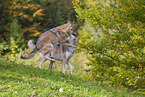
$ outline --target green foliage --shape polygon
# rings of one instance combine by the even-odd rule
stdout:
[[[36,31],[36,26],[38,26],[38,22],[33,19],[40,20],[41,20],[43,15],[41,12],[42,12],[42,10],[39,5],[33,3],[29,0],[10,0],[6,2],[3,0],[1,1],[1,4],[0,9],[2,13],[0,20],[0,33],[1,33],[0,37],[0,41],[1,41],[5,40],[10,46],[10,37],[13,37],[14,41],[16,41],[16,45],[17,43],[18,47],[20,47],[24,48],[24,40],[25,34],[27,38],[30,38],[30,36],[33,32],[33,36],[40,35],[40,31],[39,33],[37,29]]]
[[[72,7],[73,7],[72,4],[72,0],[62,0],[64,1],[56,0],[34,0],[34,2],[36,2],[41,5],[42,8],[45,9],[43,12],[45,14],[44,18],[46,19],[43,20],[41,25],[42,25],[44,29],[42,30],[47,30],[54,27],[61,25],[67,22],[68,19],[73,20],[71,21],[75,20],[75,13]]]
[[[18,44],[16,44],[16,42],[13,37],[10,37],[10,43],[8,44],[10,44],[9,46],[6,42],[2,42],[0,45],[0,58],[2,56],[3,57],[7,57],[7,59],[11,59],[11,57],[15,57],[16,53],[20,52],[19,51]]]
[[[6,42],[2,42],[1,44],[0,42],[0,58],[3,54],[4,56],[6,52],[9,51],[9,44],[8,46]]]
[[[13,55],[19,52],[19,48],[24,48],[24,41],[22,37],[22,34],[20,32],[20,28],[21,28],[19,24],[18,25],[18,21],[15,17],[12,21],[11,25],[10,26],[10,30],[8,34],[7,32],[8,36],[7,34],[7,42],[8,40],[7,44],[6,41],[2,41],[1,46],[1,52],[0,52],[2,55],[9,54]]]
[[[95,35],[101,32],[99,39],[91,38],[95,36],[89,37],[87,36],[89,35],[83,35],[84,38],[80,39],[81,42],[80,47],[86,50],[87,54],[89,54],[88,58],[89,62],[88,61],[87,65],[93,67],[87,71],[92,72],[92,78],[93,78],[99,82],[110,85],[115,86],[122,86],[120,85],[126,86],[131,89],[145,88],[144,87],[144,76],[145,70],[144,72],[145,56],[144,52],[145,36],[145,31],[144,27],[145,25],[143,12],[144,14],[143,0],[135,0],[137,1],[132,0],[128,1],[124,0],[114,0],[114,2],[110,2],[107,0],[102,1],[96,0],[97,1],[91,0],[87,0],[82,7],[80,2],[74,2],[74,7],[78,15],[78,18],[86,20],[86,24],[90,24],[93,28],[97,29],[96,34],[93,35]]]
[[[30,1],[31,0],[15,0],[10,2],[10,6],[8,7],[9,11],[8,10],[11,19],[13,20],[13,19],[17,18],[18,21],[21,26],[21,27],[20,31],[22,32],[18,32],[22,34],[24,39],[27,40],[27,39],[35,36],[35,37],[40,35],[42,33],[39,31],[43,29],[41,29],[42,27],[40,25],[40,21],[44,20],[43,19],[44,14],[42,13],[44,9],[42,9],[40,5]],[[39,27],[39,29],[36,28]]]
[[[15,17],[12,21],[11,25],[10,26],[10,32],[8,33],[8,37],[10,46],[17,45],[18,47],[16,48],[20,47],[18,48],[24,48],[24,39],[22,37],[22,33],[20,33],[20,29],[21,27],[18,23],[18,19],[16,18]],[[15,45],[14,42],[11,41],[15,41]]]
[[[19,49],[18,48],[18,44],[17,46],[16,42],[13,37],[10,37],[10,48],[9,48],[11,52],[12,55],[13,53],[13,55],[17,53],[18,53]]]
[[[66,23],[67,20],[71,18],[72,21],[76,19],[75,17],[75,13],[72,7],[72,0],[65,0],[61,1],[57,0],[9,0],[6,2],[5,0],[1,0],[0,3],[0,13],[1,11],[0,20],[0,41],[4,41],[8,42],[7,44],[11,43],[10,42],[10,35],[17,36],[13,37],[17,44],[19,48],[20,47],[24,49],[24,45],[22,47],[22,43],[25,44],[25,48],[26,46],[26,44],[29,39],[33,39],[35,42],[41,34],[45,31],[49,30],[49,29],[60,25]],[[21,43],[18,43],[18,40],[21,40]],[[16,24],[17,26],[13,25]],[[15,28],[16,26],[16,30]],[[16,38],[17,37],[17,41]]]
[[[119,88],[115,88],[103,85],[99,85],[99,84],[91,80],[83,79],[82,78],[71,75],[67,75],[63,76],[62,73],[54,72],[50,72],[46,70],[42,70],[38,68],[36,68],[31,65],[25,65],[13,62],[6,61],[2,61],[2,59],[0,59],[0,69],[1,67],[0,76],[0,96],[3,97],[16,97],[16,96],[20,97],[27,96],[35,96],[46,97],[50,96],[61,97],[72,97],[70,96],[77,97],[100,97],[109,96],[121,97],[125,96],[126,97],[142,97],[144,96],[135,92],[136,91],[129,92],[125,89]]]

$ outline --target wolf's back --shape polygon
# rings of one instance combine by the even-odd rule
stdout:
[[[71,28],[69,24],[68,23],[63,25],[62,25],[58,27],[52,29],[43,33],[38,39],[36,43],[36,46],[34,50],[30,53],[26,53],[21,56],[21,58],[26,59],[32,58],[39,49],[39,51],[43,50],[43,48],[47,47],[46,43],[47,44],[50,43],[48,46],[49,48],[53,47],[53,45],[58,43],[59,42],[63,42],[69,35],[69,33],[68,33],[70,29]],[[57,31],[59,35],[60,34],[61,34],[61,38],[60,39],[57,35]],[[46,52],[50,51],[48,50],[50,49],[46,50]],[[51,47],[49,47],[50,45]]]

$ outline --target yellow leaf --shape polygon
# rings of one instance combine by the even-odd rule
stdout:
[[[78,3],[81,1],[78,0],[74,0]]]
[[[36,30],[35,31],[37,33],[34,34],[29,35],[31,36],[40,36],[41,33]]]
[[[26,6],[23,6],[24,9],[28,9],[30,7]]]
[[[23,16],[23,12],[19,14],[17,14],[21,16],[22,14]]]
[[[39,14],[41,13],[42,15],[41,11],[42,13],[43,9],[40,9],[36,11],[33,15],[33,17],[34,17]]]
[[[35,28],[29,28],[25,27],[27,28],[22,29],[22,32],[25,32],[33,30]]]
[[[29,18],[29,16],[27,15],[23,15],[24,18]]]

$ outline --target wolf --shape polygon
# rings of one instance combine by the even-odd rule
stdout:
[[[67,38],[72,34],[73,34],[75,28],[71,22],[66,23],[68,24],[64,24],[55,28],[53,28],[43,33],[38,39],[36,43],[36,45],[34,49],[31,53],[28,53],[22,54],[21,58],[25,59],[29,59],[33,57],[37,51],[39,51],[43,53],[44,54],[48,53],[48,54],[53,50],[53,46],[57,45],[58,43],[62,45],[63,46],[70,46],[74,47],[76,46],[66,43]]]
[[[67,40],[67,44],[68,43],[76,46],[74,47],[66,46],[62,46],[59,44],[55,46],[54,47],[52,51],[49,55],[47,53],[46,55],[48,56],[43,55],[45,54],[40,53],[40,55],[42,59],[41,63],[39,64],[39,68],[41,68],[41,65],[48,59],[50,59],[50,57],[53,59],[60,61],[63,61],[63,55],[65,55],[66,59],[65,57],[66,61],[65,59],[65,64],[63,67],[63,72],[65,75],[65,67],[66,63],[70,68],[70,74],[74,74],[72,73],[73,71],[73,69],[71,64],[69,60],[69,59],[73,57],[74,53],[75,49],[76,51],[77,43],[78,38],[77,40],[77,34],[73,34],[69,36]],[[30,48],[31,50],[35,48],[35,45],[33,40],[29,40],[28,43],[29,50]],[[55,62],[54,60],[50,60],[49,68],[53,71],[53,68],[52,67],[54,62]]]

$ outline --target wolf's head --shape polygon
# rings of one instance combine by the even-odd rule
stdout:
[[[65,24],[58,27],[56,28],[60,30],[58,31],[61,31],[69,36],[73,34],[75,30],[75,28],[73,24],[74,23],[69,22]]]
[[[72,22],[68,21],[68,23],[67,23],[69,28],[68,33],[70,35],[74,34],[75,32],[76,34],[76,29]]]

